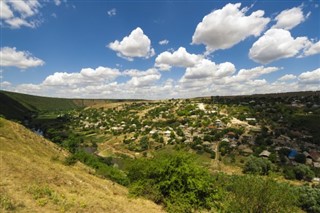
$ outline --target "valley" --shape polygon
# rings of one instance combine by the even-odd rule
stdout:
[[[168,155],[167,160],[174,156],[183,158],[185,154],[196,157],[209,174],[219,180],[219,174],[223,174],[223,178],[244,177],[267,177],[278,182],[294,186],[311,185],[319,185],[320,169],[319,163],[320,149],[319,125],[320,115],[320,99],[319,92],[309,92],[301,94],[284,94],[278,97],[262,96],[209,97],[190,99],[176,99],[153,101],[144,100],[92,102],[86,106],[70,106],[63,104],[57,109],[38,109],[30,104],[30,115],[18,121],[34,132],[32,134],[18,125],[2,119],[1,152],[2,161],[1,171],[7,178],[2,181],[2,187],[7,197],[1,199],[11,200],[16,209],[24,210],[45,208],[51,211],[83,211],[91,205],[98,209],[111,208],[97,203],[89,204],[75,194],[83,193],[80,188],[70,194],[69,189],[76,182],[92,181],[89,176],[95,175],[94,179],[104,181],[108,179],[113,181],[113,187],[119,187],[115,183],[128,187],[132,194],[138,193],[134,191],[135,181],[131,175],[139,170],[131,170],[141,162],[148,163],[144,168],[151,166],[153,161],[158,164],[156,160]],[[33,190],[40,190],[44,189],[50,195],[39,195],[38,206],[30,205],[28,199],[20,205],[19,198],[11,193],[15,190],[20,191],[22,196]],[[177,208],[177,204],[169,204],[166,196],[162,201],[157,201],[147,192],[137,194],[162,205],[170,212]],[[27,175],[36,173],[38,178],[28,183],[28,176],[20,183],[21,177],[13,174],[17,173]],[[28,168],[15,166],[19,157],[21,162],[29,164]],[[19,105],[9,106],[15,101],[7,102],[7,108],[13,109],[23,106],[23,102]],[[56,171],[63,171],[69,167],[73,168],[66,173],[66,179]],[[14,188],[14,181],[22,185],[28,185],[23,188]],[[221,180],[214,185],[224,191]],[[131,210],[123,210],[120,203],[119,212],[136,212]],[[209,208],[221,209],[217,203]],[[9,112],[1,108],[3,117]],[[18,150],[12,143],[20,143]],[[149,210],[159,208],[149,206]],[[127,196],[124,188],[122,195]],[[75,210],[80,205],[84,208]]]

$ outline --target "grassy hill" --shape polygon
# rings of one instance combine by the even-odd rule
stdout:
[[[0,207],[0,212],[8,212],[12,211],[19,212],[121,212],[159,212],[163,211],[161,207],[149,201],[141,199],[134,199],[128,198],[128,193],[126,188],[119,185],[108,180],[102,179],[91,174],[92,170],[83,165],[78,163],[73,166],[66,166],[61,162],[69,154],[57,146],[16,123],[0,118]]]
[[[44,97],[25,94],[11,92],[5,91],[0,91],[0,115],[4,115],[6,118],[11,119],[22,120],[36,112],[41,112],[56,111],[69,110],[91,106],[102,106],[107,103],[123,102],[128,100],[116,99],[72,99],[60,98]],[[140,101],[138,100],[129,100],[132,101]]]

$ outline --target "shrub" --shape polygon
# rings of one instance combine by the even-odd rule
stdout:
[[[320,213],[320,188],[313,188],[309,186],[302,186],[298,188],[297,193],[299,196],[298,205],[304,210],[311,213]]]
[[[164,204],[169,212],[190,212],[194,210],[205,209],[210,209],[215,206],[217,201],[215,188],[212,181],[212,177],[205,168],[201,167],[194,155],[188,154],[181,151],[174,151],[170,153],[159,152],[152,160],[142,159],[136,160],[130,167],[128,170],[128,176],[131,182],[130,189],[130,193],[137,196],[143,196],[157,203]]]
[[[268,175],[270,171],[273,171],[274,169],[274,165],[269,160],[252,156],[251,155],[244,166],[243,171],[243,172],[247,174],[253,174],[264,175]]]
[[[292,179],[311,181],[315,176],[315,173],[307,166],[303,164],[299,164],[296,166],[292,167],[286,167],[284,170],[284,177],[287,179]]]
[[[96,170],[96,174],[97,174],[114,181],[122,185],[128,185],[128,179],[123,171],[113,167],[111,161],[113,159],[107,159],[90,154],[85,152],[81,150],[70,156],[65,159],[65,164],[67,165],[71,165],[78,161],[79,161],[91,167]]]
[[[304,180],[311,181],[315,176],[314,172],[309,168],[310,167],[302,164],[300,164],[295,167],[294,168],[294,172],[297,180],[302,180],[302,179]]]
[[[225,206],[225,212],[259,212],[263,213],[272,212],[295,212],[295,209],[297,198],[294,188],[288,184],[278,183],[275,181],[268,178],[267,179],[255,176],[247,175],[243,176],[233,176],[228,180],[225,188],[230,193],[227,197],[223,206]]]

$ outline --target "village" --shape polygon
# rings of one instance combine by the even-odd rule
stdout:
[[[198,154],[223,163],[242,167],[247,158],[251,156],[267,159],[281,167],[292,167],[303,164],[315,171],[316,176],[315,180],[319,182],[320,158],[320,144],[318,132],[308,128],[308,122],[312,122],[312,118],[318,118],[320,113],[320,102],[318,95],[308,97],[272,98],[250,98],[230,99],[218,97],[177,100],[128,102],[116,105],[104,105],[92,107],[82,110],[75,110],[62,115],[70,120],[69,127],[73,131],[85,137],[82,146],[103,157],[123,155],[133,158],[152,156],[153,151],[166,147],[173,147],[177,146],[188,147]],[[292,120],[294,116],[303,116],[298,121]],[[301,120],[306,121],[300,124]]]

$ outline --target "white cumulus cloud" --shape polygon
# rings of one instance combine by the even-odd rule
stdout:
[[[233,82],[242,82],[257,78],[263,75],[278,71],[278,70],[282,69],[278,67],[269,67],[259,66],[249,69],[240,69],[238,73],[236,75],[232,76],[229,78],[227,80],[228,83]]]
[[[231,75],[236,71],[235,67],[232,63],[228,62],[225,62],[220,64],[216,64],[213,62],[207,59],[203,59],[197,64],[193,67],[188,67],[186,70],[185,74],[182,79],[184,79],[183,81],[186,79],[198,79],[196,80],[207,78],[213,78],[218,79]]]
[[[320,41],[319,41],[315,43],[309,42],[311,43],[307,44],[305,49],[301,57],[306,56],[308,56],[318,54],[320,53]]]
[[[7,1],[0,1],[0,12],[1,10],[0,17],[2,19],[9,19],[13,17],[14,15],[10,8],[6,2]]]
[[[37,27],[41,22],[39,19],[35,18],[38,13],[39,13],[39,9],[41,5],[38,0],[27,0],[23,1],[17,0],[1,0],[0,3],[0,19],[3,20],[6,25],[14,29],[18,29],[24,26],[28,27],[33,28]]]
[[[161,70],[170,70],[172,66],[183,67],[191,67],[197,64],[203,57],[199,55],[193,54],[188,53],[184,47],[180,47],[179,49],[171,53],[171,52],[166,51],[159,54],[155,60],[155,66],[159,68]]]
[[[260,10],[255,11],[246,17],[247,7],[240,10],[241,3],[233,4],[229,3],[221,9],[216,10],[205,16],[201,22],[197,26],[192,39],[192,44],[202,44],[206,45],[207,52],[211,52],[220,49],[227,49],[244,40],[250,36],[259,36],[271,19],[267,18],[264,18],[264,11]]]
[[[320,68],[318,68],[312,71],[309,71],[301,73],[298,77],[299,81],[303,83],[304,84],[316,84],[319,88],[320,86]]]
[[[130,70],[127,74],[133,77],[126,83],[129,85],[131,85],[135,87],[146,87],[151,86],[157,81],[161,78],[161,74],[155,69],[153,68],[146,71],[136,71],[130,72]]]
[[[278,79],[278,81],[288,81],[293,80],[297,78],[298,77],[292,74],[287,74],[283,76]]]
[[[116,51],[118,56],[121,57],[125,58],[132,61],[134,57],[140,57],[147,58],[151,57],[155,54],[154,50],[151,46],[151,42],[149,38],[144,34],[143,30],[139,27],[138,27],[129,34],[131,35],[124,37],[121,42],[117,40],[108,44],[108,47],[113,50]]]
[[[290,32],[286,30],[282,29],[270,29],[261,37],[253,44],[249,52],[249,57],[253,60],[259,63],[266,64],[279,59],[283,58],[287,58],[295,56],[302,50],[309,41],[307,37],[301,37],[293,38]]]
[[[304,15],[301,7],[296,7],[282,11],[279,15],[276,16],[275,20],[277,21],[276,23],[272,28],[284,29],[289,30],[293,28],[304,21],[305,21],[306,17]]]
[[[111,82],[113,80],[117,77],[121,75],[120,71],[117,69],[112,69],[107,67],[103,67],[101,66],[95,69],[89,68],[84,68],[79,72],[70,73],[62,72],[57,72],[49,76],[44,80],[42,84],[46,86],[59,86],[76,87],[89,84],[94,85],[102,84],[107,82]]]
[[[4,47],[0,49],[0,56],[1,60],[0,61],[0,65],[6,67],[6,66],[17,67],[22,69],[26,69],[31,67],[35,67],[44,65],[44,61],[31,55],[29,52],[25,51],[17,51],[15,47],[11,48],[12,47]]]

